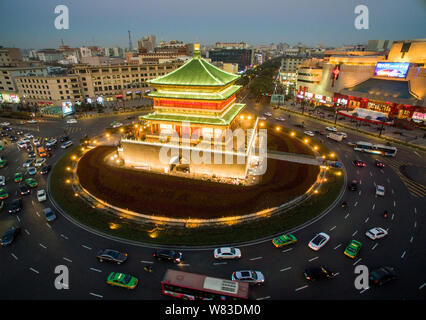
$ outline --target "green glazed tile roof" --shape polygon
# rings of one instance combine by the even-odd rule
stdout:
[[[184,65],[168,74],[146,82],[153,85],[157,84],[160,85],[171,85],[194,86],[223,86],[233,81],[237,80],[241,76],[223,71],[209,63],[201,57],[194,56],[193,58],[184,64]]]
[[[207,93],[185,92],[175,92],[171,93],[167,92],[161,92],[157,91],[151,92],[146,96],[153,98],[167,98],[182,99],[205,100],[224,100],[228,98],[239,90],[242,86],[235,85],[231,86],[225,91],[221,93]]]
[[[139,117],[147,120],[163,121],[182,122],[186,122],[203,124],[218,125],[229,125],[232,121],[245,106],[245,104],[234,104],[226,114],[222,118],[210,117],[195,116],[175,114],[159,114],[153,113]]]

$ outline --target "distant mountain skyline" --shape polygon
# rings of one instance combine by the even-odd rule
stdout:
[[[245,42],[252,45],[265,45],[283,43],[293,45],[299,42],[312,46],[323,44],[329,47],[339,47],[343,45],[363,43],[376,39],[396,40],[425,38],[426,24],[426,0],[389,1],[385,0],[338,0],[244,0],[219,0],[211,1],[187,0],[122,0],[118,1],[96,0],[46,0],[40,1],[26,0],[0,1],[0,45],[7,47],[31,48],[35,49],[50,48],[58,48],[63,40],[64,44],[75,47],[96,45],[102,47],[128,47],[128,30],[131,30],[133,47],[136,47],[137,40],[149,34],[155,34],[158,41],[178,40],[190,43],[213,44],[217,42]],[[367,5],[369,12],[369,30],[357,30],[354,25],[355,17],[354,8],[359,4]],[[54,21],[57,16],[54,11],[59,4],[68,6],[70,30],[55,30]]]

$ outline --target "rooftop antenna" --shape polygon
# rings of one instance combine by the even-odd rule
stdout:
[[[129,51],[132,51],[132,47],[131,34],[130,30],[128,30],[129,44]]]

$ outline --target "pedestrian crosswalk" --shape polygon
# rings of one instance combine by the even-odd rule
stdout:
[[[395,171],[408,190],[411,195],[416,198],[422,198],[426,196],[426,186],[420,183],[414,181],[410,179],[404,175],[400,172],[400,167],[403,165],[409,165],[409,163],[397,161],[396,159],[386,159],[384,162]]]

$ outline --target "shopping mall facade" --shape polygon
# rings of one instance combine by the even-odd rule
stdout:
[[[389,123],[394,119],[405,119],[423,123],[426,116],[426,40],[396,41],[388,53],[362,51],[356,52],[338,52],[323,59],[312,59],[308,60],[298,68],[296,88],[296,96],[298,101],[307,101],[315,105],[323,105],[335,108],[343,115],[371,122],[378,122],[385,121]]]

